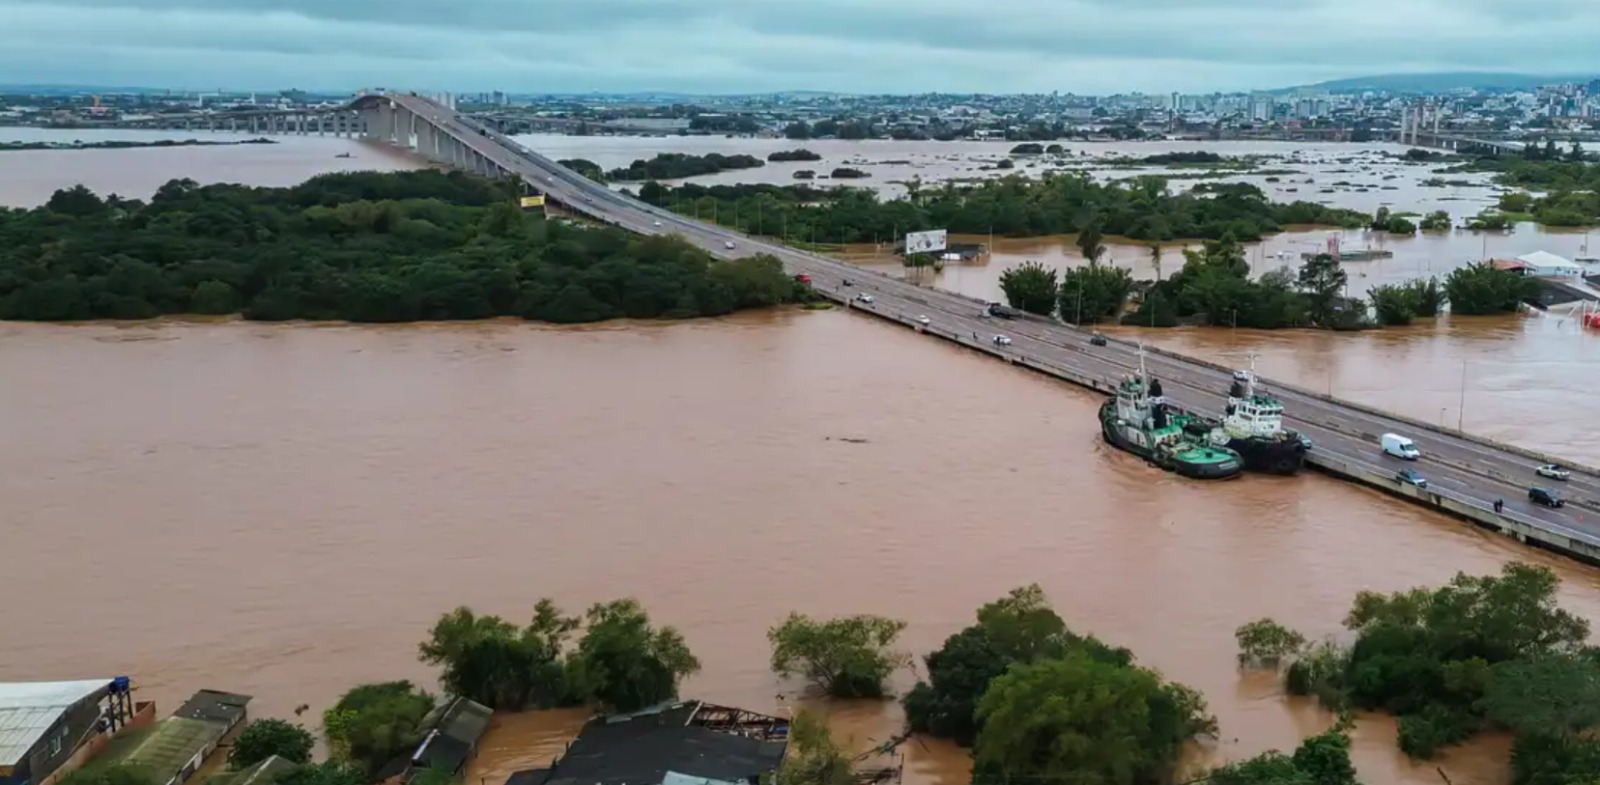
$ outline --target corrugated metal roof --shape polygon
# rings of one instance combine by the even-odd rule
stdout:
[[[106,689],[113,680],[101,679],[72,681],[0,683],[0,767],[15,766],[28,751],[58,719],[62,713],[80,701]]]

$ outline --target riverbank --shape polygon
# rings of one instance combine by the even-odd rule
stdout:
[[[116,150],[129,149],[252,145],[270,145],[278,143],[265,137],[233,141],[189,139],[180,140],[160,139],[139,141],[127,140],[56,142],[38,142],[0,141],[0,152],[83,150]]]

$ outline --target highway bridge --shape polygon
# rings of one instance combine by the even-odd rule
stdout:
[[[962,295],[916,285],[837,260],[697,221],[634,199],[566,169],[488,127],[426,99],[408,93],[364,96],[350,106],[363,117],[370,136],[417,152],[435,161],[486,175],[519,177],[573,212],[641,234],[675,234],[723,259],[763,253],[778,257],[792,273],[809,275],[815,289],[849,307],[899,323],[921,336],[937,336],[1027,367],[1106,392],[1139,364],[1140,346],[1114,338],[1103,348],[1088,344],[1089,332],[1039,317],[1005,322],[984,315],[982,302]],[[1314,439],[1313,466],[1472,520],[1517,538],[1590,560],[1600,560],[1600,471],[1575,466],[1568,483],[1539,480],[1533,470],[1542,463],[1563,461],[1287,385],[1263,381],[1284,404],[1291,425]],[[1168,398],[1187,408],[1220,415],[1231,383],[1230,369],[1166,352],[1148,349],[1145,360],[1152,375],[1162,380]],[[1424,457],[1412,465],[1382,455],[1377,437],[1389,431],[1412,437]],[[1533,485],[1556,486],[1570,501],[1563,509],[1547,509],[1528,502],[1528,488]],[[1402,468],[1417,468],[1430,482],[1425,491],[1395,480]],[[1009,345],[997,345],[992,338],[999,332],[1013,339]],[[871,304],[854,299],[862,291],[874,295]],[[1065,450],[1093,449],[1092,445],[1062,445]],[[1505,500],[1502,513],[1492,509],[1497,498]]]

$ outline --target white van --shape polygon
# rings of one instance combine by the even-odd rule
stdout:
[[[1381,435],[1380,442],[1383,453],[1406,460],[1416,460],[1420,457],[1420,453],[1411,439],[1397,434],[1388,433]]]

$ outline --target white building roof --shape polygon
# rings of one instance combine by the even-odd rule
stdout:
[[[1534,267],[1550,269],[1555,268],[1577,268],[1574,262],[1558,255],[1543,251],[1538,251],[1518,256],[1516,259]]]
[[[28,751],[50,728],[64,712],[80,701],[106,689],[112,680],[108,678],[72,681],[0,683],[0,769],[14,767]]]

